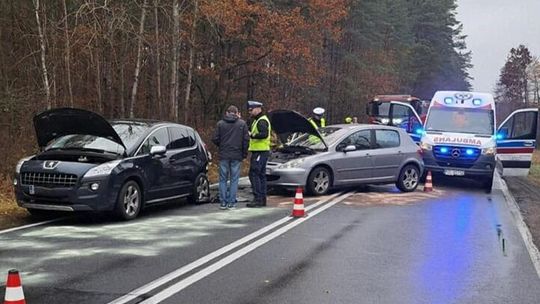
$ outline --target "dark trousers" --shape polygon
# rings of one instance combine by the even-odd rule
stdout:
[[[259,203],[264,203],[266,199],[267,192],[266,181],[266,166],[269,155],[269,151],[252,151],[250,162],[249,177],[255,201]]]

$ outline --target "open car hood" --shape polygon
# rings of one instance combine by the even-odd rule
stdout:
[[[310,123],[306,117],[295,111],[287,110],[275,110],[268,113],[269,118],[271,123],[272,130],[277,134],[282,143],[286,143],[288,136],[296,132],[301,133],[306,133],[318,137],[322,141],[324,145],[328,148],[323,138],[316,128]]]
[[[126,148],[120,137],[109,123],[100,115],[90,111],[72,108],[59,108],[45,111],[33,117],[33,122],[39,147],[43,148],[51,141],[62,136],[75,134],[90,135],[106,138],[119,144]]]

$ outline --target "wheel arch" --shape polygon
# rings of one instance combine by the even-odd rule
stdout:
[[[335,175],[333,170],[331,166],[325,163],[319,163],[315,165],[314,165],[308,173],[304,182],[304,187],[306,187],[307,189],[309,177],[315,169],[320,168],[318,167],[323,167],[329,171],[330,175],[330,187],[333,187]]]

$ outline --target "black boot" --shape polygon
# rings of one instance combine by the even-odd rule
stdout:
[[[249,203],[245,205],[247,206],[245,207],[254,208],[263,206],[262,202],[258,200],[254,200]]]

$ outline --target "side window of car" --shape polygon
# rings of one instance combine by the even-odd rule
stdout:
[[[159,145],[168,147],[169,143],[169,136],[166,128],[162,128],[153,132],[142,145],[138,155],[142,155],[150,153],[151,147]]]
[[[171,141],[169,145],[168,144],[167,149],[181,149],[191,147],[194,143],[194,139],[190,136],[190,132],[187,128],[173,127],[168,127],[169,131],[171,135]]]
[[[350,145],[354,145],[355,146],[357,150],[364,150],[369,149],[371,148],[370,144],[370,140],[371,134],[370,130],[363,130],[355,133],[349,136],[342,141],[338,146],[338,150],[341,150]]]
[[[532,112],[521,112],[515,114],[514,117],[512,133],[509,139],[534,139],[534,135],[536,128],[536,114]]]
[[[378,148],[389,148],[398,147],[400,144],[400,140],[399,133],[393,130],[375,130],[375,134],[376,142],[375,147]]]

